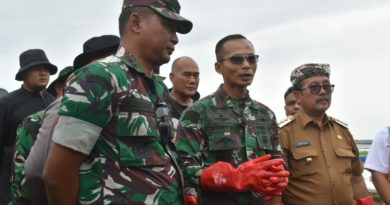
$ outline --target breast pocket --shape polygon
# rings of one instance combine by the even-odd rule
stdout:
[[[263,122],[258,124],[257,123],[256,128],[255,136],[257,143],[257,145],[260,150],[271,150],[272,148],[271,140],[272,134],[271,123],[269,122]]]
[[[355,159],[355,155],[352,150],[347,148],[341,147],[335,147],[335,152],[338,158],[337,159],[337,169],[338,169],[340,174],[351,175],[352,173],[352,161],[354,157]]]
[[[156,116],[153,104],[149,101],[143,99],[135,98],[134,97],[125,101],[120,107],[119,111],[117,115],[116,132],[119,136],[148,136],[153,135],[157,136],[157,127],[158,129]]]
[[[229,150],[236,149],[240,149],[242,146],[241,139],[241,134],[240,130],[238,126],[234,126],[227,124],[220,124],[218,125],[210,126],[210,128],[208,132],[208,142],[209,150],[212,151]]]
[[[149,101],[141,98],[129,97],[121,106],[118,113],[115,127],[116,143],[118,147],[119,162],[121,166],[162,166],[168,163],[170,159],[169,158],[160,142],[157,120],[153,104]]]
[[[122,166],[128,167],[151,166],[163,166],[169,163],[169,158],[164,151],[164,149],[161,144],[157,141],[147,136],[140,136],[138,137],[121,137],[117,139],[117,143],[119,147],[119,165]]]
[[[292,178],[296,178],[306,176],[310,176],[318,174],[319,170],[318,154],[316,150],[315,149],[311,149],[311,147],[303,147],[305,148],[300,147],[302,148],[297,148],[293,149],[291,155],[289,163],[289,167],[292,174],[291,173]]]

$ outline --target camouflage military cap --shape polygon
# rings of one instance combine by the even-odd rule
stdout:
[[[292,83],[293,86],[297,85],[299,83],[303,80],[309,77],[316,76],[324,76],[329,77],[330,73],[330,69],[329,64],[322,64],[312,63],[310,64],[305,64],[298,67],[293,70],[291,74],[290,79]]]
[[[55,84],[58,83],[64,83],[69,76],[71,75],[74,70],[74,67],[72,66],[68,66],[64,68],[60,71],[60,72],[57,78],[51,83],[47,89],[48,92],[54,96],[58,95],[57,94],[55,90]]]
[[[174,21],[178,25],[177,30],[177,32],[184,34],[185,34],[191,31],[193,25],[192,22],[179,15],[181,7],[180,6],[179,2],[176,0],[124,0],[123,3],[122,10],[130,7],[139,6],[146,6],[150,8],[163,17]]]

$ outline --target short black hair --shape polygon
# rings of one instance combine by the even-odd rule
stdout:
[[[215,52],[217,60],[218,61],[221,57],[221,52],[224,45],[227,41],[237,39],[244,39],[249,41],[246,37],[241,34],[232,34],[227,36],[226,36],[220,40],[218,42],[216,45]]]
[[[286,91],[284,95],[284,100],[286,100],[287,96],[291,93],[296,92],[294,91],[298,91],[300,90],[296,87],[292,86],[293,87],[289,87]]]
[[[129,19],[130,15],[135,12],[137,12],[141,13],[146,16],[151,14],[154,13],[149,7],[145,6],[135,6],[131,7],[128,7],[122,10],[122,11],[119,17],[119,33],[121,38],[123,36],[124,28]]]

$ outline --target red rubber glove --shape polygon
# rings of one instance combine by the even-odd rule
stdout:
[[[375,203],[372,196],[367,196],[362,198],[361,198],[357,200],[356,205],[375,205]]]
[[[185,195],[184,197],[186,205],[196,205],[197,203],[197,196],[191,195]]]
[[[263,170],[259,170],[255,175],[256,179],[257,179],[257,183],[253,184],[255,185],[253,189],[255,192],[262,193],[272,193],[272,195],[274,195],[273,193],[282,192],[287,187],[288,181],[289,172],[284,170],[282,171]]]
[[[258,187],[254,188],[254,190],[262,194],[265,200],[268,201],[272,199],[274,197],[278,197],[282,195],[282,193],[285,189],[287,187],[288,181],[289,172],[285,170],[284,166],[281,164],[282,165],[272,166],[271,169],[272,173],[273,172],[272,176],[267,179],[262,179],[262,183],[267,187],[264,191],[262,187]],[[257,173],[260,174],[262,173]]]
[[[238,192],[251,191],[255,188],[261,191],[269,192],[275,191],[274,189],[268,190],[263,184],[263,179],[268,180],[269,177],[274,176],[274,174],[271,170],[272,166],[276,167],[284,163],[282,159],[278,159],[268,160],[272,157],[269,155],[265,155],[265,156],[250,160],[240,165],[239,165],[237,169],[233,168],[231,164],[223,162],[217,162],[213,164],[209,167],[204,170],[200,178],[200,183],[203,188],[215,191],[226,192]],[[258,174],[260,172],[263,174]],[[265,192],[258,192],[263,193]]]

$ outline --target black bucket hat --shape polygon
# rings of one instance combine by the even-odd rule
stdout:
[[[103,36],[95,37],[91,38],[84,43],[83,46],[83,53],[77,56],[74,60],[73,66],[75,70],[80,68],[90,63],[93,59],[102,57],[104,55],[110,53],[115,53],[118,48],[120,42],[120,38],[118,36],[112,35],[101,35]]]
[[[29,49],[20,54],[19,59],[20,64],[20,68],[18,72],[14,78],[18,81],[23,81],[23,73],[30,68],[34,66],[42,65],[46,65],[50,68],[49,69],[51,75],[56,74],[57,70],[57,66],[56,66],[49,62],[49,61],[45,53],[42,49]]]

